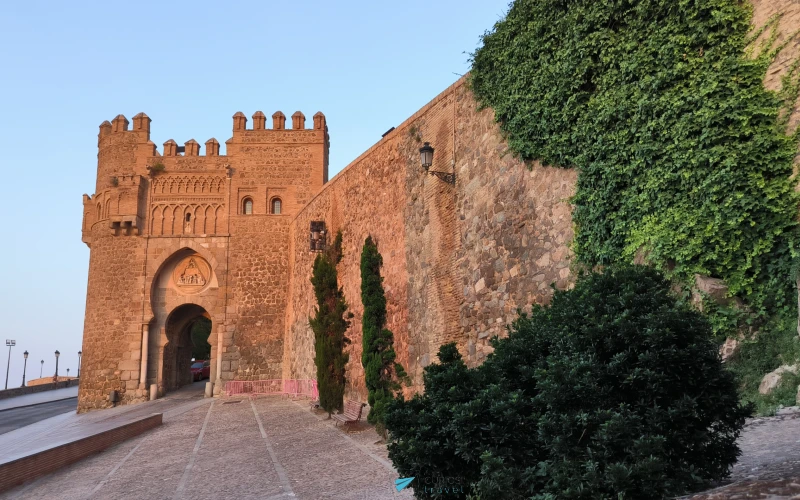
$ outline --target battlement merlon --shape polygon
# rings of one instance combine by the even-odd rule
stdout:
[[[300,146],[312,148],[310,153],[321,160],[322,170],[319,174],[322,183],[327,182],[327,163],[329,147],[328,129],[325,116],[320,112],[314,114],[312,128],[306,128],[306,116],[299,110],[292,115],[292,128],[286,129],[286,116],[280,110],[272,115],[272,128],[267,128],[267,117],[261,110],[253,113],[253,129],[247,127],[247,118],[241,111],[233,114],[233,137],[226,142],[226,155],[220,157],[220,142],[213,138],[206,141],[204,150],[200,143],[192,139],[180,146],[172,139],[165,141],[161,155],[154,143],[150,140],[151,120],[145,113],[139,113],[133,117],[133,126],[123,114],[118,115],[111,121],[105,121],[99,126],[98,143],[98,161],[96,193],[106,187],[110,179],[131,175],[149,177],[163,169],[151,170],[160,164],[168,171],[197,170],[212,170],[225,169],[226,157],[249,154],[248,146],[256,144],[281,149]],[[207,163],[207,166],[201,166],[196,162]]]
[[[272,128],[267,128],[266,123],[267,116],[261,111],[257,111],[252,115],[253,125],[251,129],[246,128],[248,120],[245,114],[240,111],[233,114],[233,132],[234,138],[241,133],[250,132],[263,132],[272,133],[285,131],[286,132],[318,131],[327,132],[327,127],[325,115],[320,112],[316,113],[313,118],[313,128],[309,129],[306,128],[306,117],[301,111],[297,111],[291,116],[292,120],[292,129],[286,129],[286,115],[280,111],[276,111],[272,116]]]
[[[241,112],[236,112],[233,116],[233,143],[239,142],[236,137],[242,134],[249,135],[249,140],[240,142],[263,142],[254,139],[252,132],[261,132],[265,134],[261,137],[265,143],[276,142],[299,142],[322,143],[327,141],[327,127],[325,115],[318,111],[313,117],[313,128],[306,129],[306,116],[299,110],[292,115],[292,129],[286,129],[286,116],[279,110],[272,115],[272,129],[266,127],[266,115],[261,111],[256,111],[253,115],[253,129],[247,129],[247,117]],[[99,126],[98,141],[98,149],[123,143],[130,145],[137,144],[136,156],[155,157],[160,155],[154,143],[150,140],[151,124],[152,120],[145,113],[141,112],[133,117],[133,128],[129,128],[130,123],[124,115],[118,115],[110,122],[106,120]],[[179,147],[171,138],[164,146],[164,156],[202,156],[199,149],[200,145],[191,138],[184,147]],[[213,138],[206,142],[207,156],[219,156],[219,143]],[[273,133],[303,133],[303,138],[297,137],[288,140]],[[310,132],[319,132],[319,134],[307,134]]]

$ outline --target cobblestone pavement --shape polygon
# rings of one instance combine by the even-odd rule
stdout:
[[[750,499],[800,499],[800,414],[795,413],[787,415],[767,418],[757,418],[748,422],[739,441],[742,454],[732,471],[730,484],[696,495],[689,497],[693,500]]]
[[[409,489],[399,493],[394,490],[394,480],[398,477],[388,460],[385,446],[378,444],[379,438],[371,427],[360,426],[361,431],[346,432],[334,427],[333,422],[310,411],[307,402],[278,397],[265,397],[258,399],[221,399],[194,401],[184,408],[165,413],[162,426],[55,473],[10,491],[0,497],[16,499],[227,499],[347,499],[358,500],[409,499],[413,497]]]

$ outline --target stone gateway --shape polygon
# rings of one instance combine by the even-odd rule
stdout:
[[[227,143],[227,156],[219,156],[220,145],[214,138],[205,142],[205,155],[200,155],[200,145],[192,139],[180,147],[172,140],[165,142],[162,155],[150,140],[150,118],[142,112],[133,118],[133,128],[122,114],[100,126],[97,178],[94,196],[84,196],[83,240],[91,250],[84,335],[83,378],[79,400],[80,411],[108,406],[108,392],[118,390],[124,403],[147,399],[149,384],[157,384],[160,395],[191,381],[191,326],[200,316],[211,320],[211,381],[239,378],[280,378],[283,353],[284,319],[288,277],[289,227],[291,220],[327,180],[328,136],[324,115],[317,113],[309,130],[302,112],[292,115],[292,129],[285,129],[285,116],[279,112],[272,116],[273,128],[267,128],[265,114],[256,112],[251,130],[246,127],[247,119],[241,112],[233,116],[233,136]]]
[[[491,352],[490,337],[503,334],[519,308],[549,301],[553,284],[563,289],[572,283],[569,244],[572,238],[570,196],[574,193],[575,171],[524,164],[510,155],[490,110],[479,110],[463,78],[393,130],[328,183],[329,138],[325,115],[317,113],[308,129],[302,112],[293,113],[290,129],[282,112],[273,113],[271,129],[263,112],[253,114],[251,128],[243,112],[233,115],[233,131],[222,156],[217,139],[206,140],[204,155],[198,142],[165,142],[160,153],[150,138],[151,118],[140,112],[131,125],[122,114],[99,127],[96,193],[83,199],[83,241],[91,248],[78,411],[111,406],[108,393],[117,390],[122,404],[146,400],[154,383],[160,396],[191,381],[192,326],[203,317],[211,321],[211,380],[218,395],[230,380],[315,379],[314,342],[308,319],[316,307],[310,279],[314,257],[312,227],[330,243],[339,230],[343,236],[343,258],[339,266],[340,283],[354,318],[346,335],[351,339],[345,399],[367,401],[361,355],[360,253],[366,237],[372,235],[384,259],[382,271],[387,300],[387,327],[394,332],[395,348],[412,381],[408,394],[422,389],[422,368],[435,361],[439,345],[454,340],[469,364],[478,364]],[[426,141],[435,149],[431,170],[455,174],[455,185],[428,174],[421,166],[419,150]]]

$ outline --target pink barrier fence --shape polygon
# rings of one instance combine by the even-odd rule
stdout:
[[[227,396],[248,394],[246,395],[267,395],[271,394],[286,395],[296,397],[309,397],[313,399],[318,399],[318,393],[317,382],[313,380],[291,379],[287,380],[277,379],[272,379],[268,380],[240,381],[230,381],[225,384],[225,393]]]

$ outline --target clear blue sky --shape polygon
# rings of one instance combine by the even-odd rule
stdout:
[[[250,118],[255,111],[292,113],[301,109],[309,121],[317,110],[326,114],[331,137],[330,173],[336,173],[402,121],[468,71],[468,54],[478,46],[480,35],[505,14],[509,0],[449,0],[389,2],[362,1],[158,2],[27,1],[6,3],[0,11],[0,129],[4,152],[0,157],[3,178],[0,187],[5,213],[0,217],[2,277],[0,352],[0,384],[4,384],[7,353],[4,338],[14,339],[9,387],[21,385],[23,350],[30,351],[28,378],[38,378],[41,358],[46,376],[54,373],[54,350],[62,352],[58,372],[74,375],[81,343],[89,251],[81,241],[82,193],[94,194],[98,124],[121,113],[130,119],[142,110],[153,119],[151,138],[160,147],[170,137],[181,144],[192,138],[201,143],[214,136],[222,145],[231,135],[233,114],[240,110]]]

